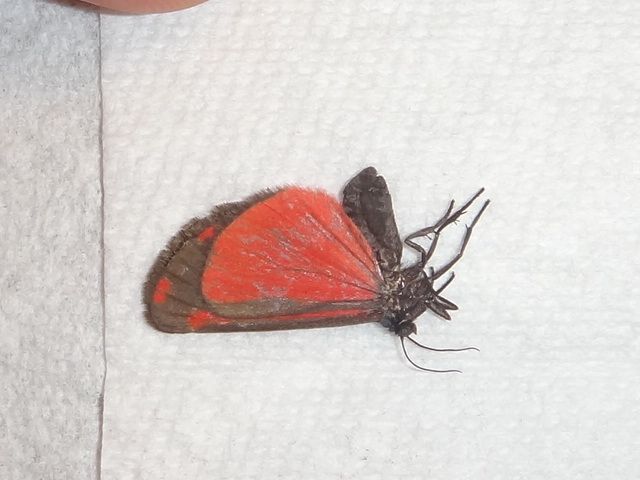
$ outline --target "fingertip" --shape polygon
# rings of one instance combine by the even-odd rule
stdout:
[[[86,3],[92,4],[104,9],[117,12],[137,14],[164,13],[188,8],[205,2],[207,0],[138,0],[134,1],[128,0],[82,0]]]

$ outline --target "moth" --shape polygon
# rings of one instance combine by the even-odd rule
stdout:
[[[437,268],[429,265],[443,230],[455,222],[482,193],[484,188],[454,212],[454,200],[434,224],[412,233],[401,241],[393,211],[392,200],[385,181],[373,167],[367,167],[351,179],[343,189],[342,202],[324,191],[293,186],[263,191],[242,201],[217,205],[207,216],[191,220],[173,237],[152,266],[143,293],[147,319],[157,329],[169,333],[255,331],[342,326],[376,321],[400,337],[404,354],[413,365],[423,370],[444,372],[419,366],[408,357],[404,339],[424,348],[439,351],[455,351],[473,349],[435,349],[419,343],[411,336],[417,333],[415,320],[428,310],[447,320],[458,307],[441,294],[454,278],[452,271],[446,280],[440,280],[462,257],[476,223],[489,204],[487,199],[467,227],[458,254]],[[419,258],[413,264],[402,266],[403,245],[415,250]],[[428,238],[428,248],[416,242],[418,238]]]

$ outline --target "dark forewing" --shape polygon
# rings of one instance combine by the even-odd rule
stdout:
[[[391,198],[384,178],[378,174],[375,168],[369,166],[356,175],[345,187],[343,191],[343,206],[347,214],[360,229],[374,250],[382,273],[385,277],[400,264],[402,252],[402,244],[395,221]]]
[[[224,204],[215,207],[208,216],[191,220],[171,239],[167,246],[158,256],[149,273],[147,281],[144,286],[143,297],[146,309],[146,317],[150,324],[162,331],[180,333],[194,331],[203,321],[211,321],[216,316],[202,296],[202,275],[211,246],[215,238],[236,218],[254,204],[274,195],[276,191],[264,191],[244,201]]]

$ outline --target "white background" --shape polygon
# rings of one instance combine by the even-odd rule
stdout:
[[[106,379],[102,471],[103,479],[387,479],[637,478],[640,474],[640,327],[637,321],[639,256],[637,137],[640,132],[640,7],[633,2],[368,1],[222,1],[174,14],[154,16],[102,16],[103,153],[105,200]],[[220,202],[239,199],[263,187],[292,183],[322,187],[337,194],[349,178],[367,164],[376,166],[389,183],[401,232],[406,234],[436,219],[452,196],[461,201],[483,185],[492,201],[446,294],[462,308],[449,323],[425,314],[418,322],[420,340],[435,346],[479,346],[481,353],[438,354],[416,351],[414,356],[429,367],[461,367],[463,375],[429,375],[410,369],[402,359],[397,340],[377,325],[289,332],[174,336],[153,331],[143,320],[139,289],[156,254],[185,221]],[[451,231],[438,259],[453,253],[463,226]]]

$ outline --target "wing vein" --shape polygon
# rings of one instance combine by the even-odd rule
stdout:
[[[342,239],[335,235],[335,233],[322,222],[317,216],[313,215],[313,211],[310,207],[309,211],[313,220],[320,226],[322,231],[327,233],[336,241],[342,246],[344,250],[351,254],[365,269],[367,272],[372,273],[375,277],[377,273],[375,270],[371,269],[371,266],[369,265],[345,243]],[[362,253],[367,253],[365,252],[359,252]]]
[[[333,234],[328,237],[326,228],[323,224],[319,222],[315,216],[309,214],[309,217],[316,225],[320,227],[319,229],[326,238],[335,240],[343,250],[347,252],[365,267],[367,273],[370,273],[374,274],[374,278],[376,278],[375,272],[370,269],[366,264],[345,245],[342,240],[338,238]],[[348,278],[353,277],[352,273],[343,267],[343,265],[334,263],[328,266],[340,272]],[[289,220],[285,214],[268,204],[263,205],[275,213],[288,222]],[[310,212],[311,211],[308,204],[304,203]]]
[[[266,261],[266,263],[271,263],[281,270],[293,271],[314,276],[322,276],[337,281],[337,282],[353,286],[362,290],[377,294],[379,293],[378,291],[370,288],[362,284],[338,278],[329,273],[318,270],[307,270],[300,268],[286,266],[276,261],[264,254],[259,252],[252,252],[252,254]]]

